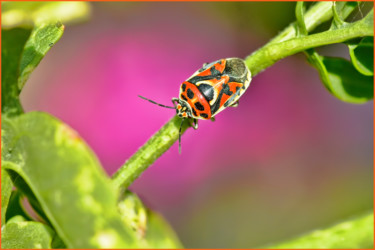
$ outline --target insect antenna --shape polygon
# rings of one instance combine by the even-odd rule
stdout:
[[[149,99],[139,95],[137,96],[152,103],[165,108],[176,109],[175,107],[169,106],[168,106],[161,104]]]
[[[181,138],[182,126],[185,119],[181,119],[181,122],[179,130],[179,154],[181,154]]]

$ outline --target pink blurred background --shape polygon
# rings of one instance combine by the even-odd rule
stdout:
[[[344,103],[332,96],[322,85],[315,69],[308,65],[303,55],[296,55],[281,61],[255,77],[246,93],[241,99],[238,108],[230,108],[216,116],[216,122],[201,121],[198,130],[189,129],[182,137],[182,155],[178,154],[177,143],[140,177],[131,187],[150,208],[163,214],[176,231],[186,248],[254,248],[302,234],[310,230],[327,226],[372,208],[373,146],[373,102],[362,105]],[[92,17],[89,22],[74,26],[67,26],[63,37],[46,56],[32,75],[21,96],[26,111],[39,110],[51,113],[77,130],[97,154],[104,168],[111,175],[154,133],[176,113],[172,110],[164,109],[140,99],[136,95],[142,95],[170,106],[172,97],[177,97],[180,84],[205,63],[225,57],[245,57],[268,41],[294,19],[294,3],[283,2],[263,3],[212,3],[208,2],[174,3],[129,2],[125,3],[92,3]],[[328,53],[347,57],[348,53],[344,46],[329,46],[324,51]]]

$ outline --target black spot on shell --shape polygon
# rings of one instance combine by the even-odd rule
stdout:
[[[181,94],[181,98],[186,101],[187,101],[187,99],[185,95],[183,94]]]
[[[200,111],[204,111],[204,107],[200,102],[196,102],[194,105],[196,109]]]
[[[203,113],[199,115],[203,118],[206,118],[207,120],[208,116],[208,115],[204,113]]]
[[[194,93],[190,88],[188,89],[187,90],[187,95],[189,99],[195,98],[194,97]]]
[[[186,83],[182,84],[181,89],[182,87],[182,92],[185,92],[186,88],[186,84],[184,84]]]

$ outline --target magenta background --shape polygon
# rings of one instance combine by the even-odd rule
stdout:
[[[342,102],[330,95],[321,84],[317,72],[308,65],[303,55],[296,55],[279,62],[253,79],[238,108],[230,108],[216,116],[216,122],[200,121],[198,130],[189,129],[182,137],[182,155],[178,154],[177,143],[140,177],[131,187],[149,207],[162,213],[176,230],[185,247],[191,248],[228,247],[255,247],[289,238],[316,228],[325,226],[372,208],[373,104],[355,105]],[[170,106],[172,97],[177,97],[180,84],[206,62],[228,57],[245,57],[270,39],[293,19],[294,3],[146,3],[94,3],[92,17],[88,23],[67,27],[62,38],[53,48],[32,75],[22,94],[22,102],[27,111],[40,110],[51,113],[77,130],[96,153],[107,172],[111,175],[154,133],[176,113],[172,110],[164,109],[140,99],[136,95],[142,95]],[[329,53],[348,56],[344,46],[338,48],[328,47]]]

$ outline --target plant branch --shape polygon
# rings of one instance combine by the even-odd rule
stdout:
[[[305,50],[311,48],[329,44],[341,42],[349,39],[361,36],[369,35],[368,29],[361,31],[366,23],[360,21],[336,30],[331,30],[324,32],[302,37],[297,37],[297,28],[295,23],[293,23],[263,47],[253,53],[245,59],[247,65],[254,76],[279,60],[286,57]],[[113,176],[113,183],[118,188],[122,187],[126,188],[161,155],[178,140],[178,132],[181,120],[176,115],[168,122],[137,151]],[[320,24],[331,19],[333,14],[331,2],[321,2],[312,6],[305,14],[305,22],[307,31],[312,31]],[[182,134],[188,127],[187,121],[184,123]],[[343,3],[336,3],[339,5],[344,6]],[[346,16],[352,11],[347,11]]]
[[[345,25],[341,28],[318,33],[311,35],[293,38],[282,42],[269,44],[251,54],[245,61],[253,75],[255,75],[272,65],[276,62],[286,57],[308,49],[336,43],[340,43],[354,38],[368,36],[373,36],[373,31],[363,20],[361,21]]]
[[[113,176],[113,182],[116,187],[121,187],[126,188],[144,171],[157,159],[174,144],[174,142],[178,140],[181,120],[178,116],[175,116],[169,121],[156,133],[133,155],[126,162]],[[181,133],[184,133],[189,126],[188,121],[185,121],[183,124]]]
[[[311,31],[315,29],[316,27],[322,23],[331,19],[333,14],[332,13],[331,6],[332,8],[332,2],[321,2],[312,6],[305,14],[305,23],[307,31]],[[270,44],[278,43],[292,38],[296,37],[297,35],[296,23],[291,23],[288,27],[284,29],[281,33],[272,39],[266,46]]]

